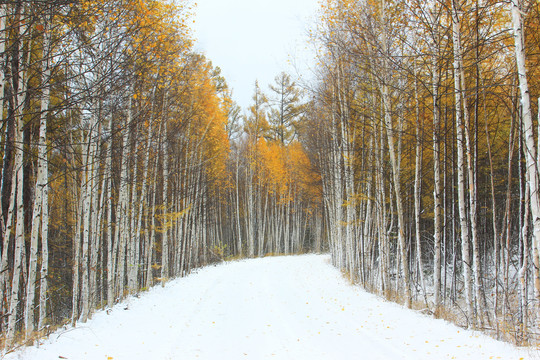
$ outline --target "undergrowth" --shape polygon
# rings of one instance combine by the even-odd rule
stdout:
[[[540,350],[540,331],[537,316],[534,312],[538,309],[531,305],[528,310],[529,322],[529,327],[525,329],[517,313],[509,310],[518,308],[518,301],[515,297],[510,299],[511,303],[507,304],[507,310],[504,314],[498,313],[496,319],[492,312],[489,317],[489,321],[485,320],[483,324],[479,324],[469,327],[464,303],[448,301],[435,310],[433,302],[428,293],[427,298],[427,304],[423,294],[418,291],[413,297],[411,309],[419,312],[423,314],[437,319],[441,319],[465,329],[469,329],[479,331],[495,339],[511,343],[517,346],[527,346]],[[352,275],[347,270],[341,270],[343,277],[352,285],[361,287],[366,291],[392,302],[400,304],[405,304],[405,299],[404,292],[397,290],[393,287],[382,290],[377,286],[370,283],[362,285],[358,278]]]

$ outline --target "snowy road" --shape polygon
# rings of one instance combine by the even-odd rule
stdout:
[[[28,348],[21,352],[7,354],[6,359],[253,359],[329,359],[333,360],[364,359],[540,359],[538,353],[531,350],[520,350],[511,346],[405,309],[398,305],[386,302],[347,284],[339,272],[329,265],[327,256],[306,255],[302,256],[265,258],[235,262],[202,269],[196,274],[169,283],[165,288],[157,287],[140,297],[116,306],[110,314],[99,312],[92,320],[73,329],[61,331],[55,334],[39,348]]]

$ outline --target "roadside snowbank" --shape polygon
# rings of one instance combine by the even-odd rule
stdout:
[[[538,351],[531,349],[521,349],[492,339],[479,333],[464,330],[441,320],[436,320],[385,301],[348,284],[338,271],[329,264],[329,257],[322,254],[254,259],[222,264],[201,269],[195,274],[170,282],[163,288],[157,286],[138,298],[134,297],[106,312],[99,312],[89,321],[74,328],[58,331],[38,347],[29,347],[7,355],[6,360],[23,359],[267,359],[456,359],[540,359]]]

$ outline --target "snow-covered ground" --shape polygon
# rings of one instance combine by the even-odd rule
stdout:
[[[141,296],[118,305],[109,313],[99,312],[88,322],[69,329],[60,330],[38,347],[31,347],[6,355],[6,359],[202,359],[328,359],[335,360],[358,359],[540,359],[538,351],[531,349],[520,349],[484,336],[420,314],[376,297],[348,284],[338,271],[329,264],[329,258],[323,254],[255,259],[222,264],[201,269],[195,274],[171,282],[163,288],[157,286]]]

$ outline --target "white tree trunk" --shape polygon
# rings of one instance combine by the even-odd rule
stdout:
[[[420,119],[419,107],[418,90],[416,75],[416,64],[414,64],[415,86],[415,104],[416,126],[415,166],[414,197],[415,219],[415,235],[416,255],[418,274],[424,297],[427,305],[426,290],[426,286],[424,278],[422,258],[421,233],[420,229],[421,219],[421,204],[422,172],[423,155],[422,142],[422,133],[423,123]]]
[[[380,90],[382,99],[384,122],[386,129],[391,166],[394,191],[396,199],[395,200],[398,222],[398,239],[405,290],[405,304],[409,309],[412,304],[412,299],[410,285],[409,263],[405,235],[405,227],[403,203],[400,180],[401,146],[401,136],[398,137],[398,149],[396,149],[394,131],[395,133],[392,116],[391,98],[388,81],[390,77],[387,57],[390,57],[387,35],[386,31],[387,27],[386,11],[386,5],[384,0],[382,2],[381,20],[382,34],[381,33],[382,49],[384,56],[381,61],[382,80],[380,86]]]
[[[135,229],[135,239],[134,243],[135,249],[134,257],[135,257],[129,276],[130,292],[136,291],[136,289],[139,271],[139,249],[141,245],[142,221],[142,216],[145,209],[145,204],[147,199],[148,177],[148,170],[149,166],[152,132],[153,121],[150,121],[148,125],[147,141],[146,146],[146,152],[143,167],[143,174],[141,194],[140,195],[138,204],[139,204],[137,223]]]
[[[129,235],[128,222],[129,196],[128,178],[129,156],[130,151],[129,140],[129,130],[132,120],[132,108],[133,94],[130,92],[127,112],[127,116],[124,123],[123,139],[122,144],[122,155],[120,177],[120,182],[119,197],[116,214],[116,223],[115,246],[112,264],[115,277],[115,293],[119,296],[123,296],[124,286],[124,282],[126,255],[126,243]],[[117,260],[117,264],[115,266],[115,260]]]
[[[90,313],[90,283],[91,261],[90,256],[92,236],[92,228],[98,224],[91,224],[96,209],[92,207],[94,197],[99,196],[95,190],[97,182],[95,168],[97,167],[96,160],[97,144],[98,138],[96,134],[97,118],[96,120],[93,114],[92,118],[94,119],[88,132],[85,150],[88,154],[83,157],[87,160],[83,163],[84,168],[83,185],[82,194],[83,198],[82,218],[83,231],[82,236],[82,252],[81,254],[82,260],[81,308],[80,321],[86,322]]]
[[[240,156],[238,153],[236,156],[237,161],[236,162],[236,176],[235,178],[236,182],[235,187],[236,203],[236,223],[238,236],[237,243],[237,253],[239,256],[243,256],[242,241],[242,236],[241,221],[240,210],[239,179],[239,166]]]
[[[138,166],[139,162],[137,158],[137,155],[139,151],[139,124],[135,124],[134,135],[135,133],[134,142],[134,146],[135,152],[133,156],[134,163],[131,170],[133,174],[132,180],[129,185],[131,189],[131,198],[129,201],[130,210],[128,214],[129,232],[126,240],[127,262],[127,271],[126,275],[127,279],[127,292],[132,295],[136,290],[138,269],[134,269],[138,267],[138,260],[136,256],[139,244],[136,242],[140,239],[136,233],[137,205],[137,193],[138,187],[137,182],[138,172]]]
[[[6,347],[10,347],[14,340],[18,320],[17,318],[20,295],[21,276],[24,271],[23,267],[25,246],[24,241],[24,213],[23,190],[24,179],[23,162],[24,152],[23,148],[24,138],[23,134],[24,120],[24,106],[27,93],[27,82],[26,65],[24,55],[24,46],[22,38],[26,33],[28,28],[28,21],[23,21],[18,31],[21,38],[18,51],[19,61],[19,75],[17,93],[14,94],[15,106],[14,116],[15,120],[15,149],[13,169],[14,175],[12,185],[12,196],[15,200],[14,205],[10,212],[16,211],[15,240],[13,274],[11,288],[7,335],[6,340]],[[8,228],[6,231],[6,236],[11,233],[11,224],[8,223]],[[25,15],[24,10],[22,15],[23,19]]]
[[[73,278],[72,305],[72,317],[71,322],[73,326],[74,326],[78,318],[79,310],[80,280],[80,264],[81,262],[80,257],[81,245],[80,241],[81,237],[81,215],[82,203],[83,199],[82,196],[78,196],[79,199],[76,211],[75,218],[77,219],[76,224],[75,233],[73,241],[73,249],[74,247],[72,278]]]
[[[25,306],[25,328],[27,337],[35,330],[34,313],[34,305],[36,286],[37,259],[40,228],[41,228],[41,234],[48,236],[48,210],[42,208],[44,206],[48,207],[48,189],[48,170],[47,147],[47,120],[50,96],[50,89],[49,84],[50,72],[49,63],[50,37],[47,26],[45,32],[43,47],[44,59],[42,63],[42,91],[38,147],[37,174],[34,202],[32,217],[32,226],[30,240],[30,257],[28,265],[28,275],[26,303]],[[47,282],[47,264],[48,252],[47,239],[42,237],[42,263],[40,287],[40,324],[42,324],[45,313],[45,306]]]
[[[112,209],[113,205],[112,190],[112,178],[113,174],[112,169],[112,145],[113,140],[112,133],[113,126],[112,121],[112,115],[109,115],[109,127],[108,125],[109,139],[106,154],[105,175],[107,179],[106,188],[107,196],[107,305],[110,309],[114,304],[114,263],[115,259],[113,253],[113,248],[114,242],[112,225]]]
[[[11,289],[8,323],[7,339],[6,344],[8,347],[12,345],[16,330],[18,309],[20,293],[20,282],[23,270],[24,234],[24,214],[23,191],[24,172],[23,169],[23,151],[22,147],[23,139],[23,117],[21,113],[16,118],[16,124],[15,133],[17,146],[15,156],[14,169],[16,176],[15,181],[12,186],[16,189],[16,217],[15,238],[14,261],[13,275]]]
[[[162,237],[162,257],[161,280],[162,286],[164,286],[169,276],[169,255],[168,222],[167,218],[169,202],[168,201],[169,156],[167,138],[167,118],[164,118],[163,129],[162,154],[163,152],[163,215],[164,227]]]
[[[470,132],[470,118],[467,101],[466,92],[466,85],[463,61],[460,50],[459,64],[461,87],[463,112],[466,156],[467,162],[469,202],[469,218],[472,244],[473,248],[473,266],[474,286],[476,297],[476,303],[478,307],[477,315],[480,325],[483,325],[484,319],[483,314],[489,322],[489,319],[483,291],[483,282],[480,275],[481,269],[481,257],[478,238],[477,219],[477,195],[475,179],[476,180],[471,137]]]
[[[396,198],[396,206],[398,222],[398,242],[400,250],[401,263],[404,280],[405,292],[405,305],[410,309],[412,300],[410,285],[409,265],[405,235],[405,227],[403,203],[401,191],[400,176],[400,169],[398,166],[398,158],[399,154],[396,154],[394,132],[390,110],[390,101],[387,84],[383,84],[382,88],[383,104],[385,111],[385,123],[387,132],[388,146],[390,156],[394,186],[393,185]]]
[[[0,63],[4,63],[6,45],[8,37],[8,33],[6,30],[7,4],[1,2],[0,7]],[[4,103],[5,77],[6,79],[4,66],[0,71],[0,119],[3,124],[4,118],[3,119],[4,110]],[[0,221],[3,221],[3,217],[2,208],[0,208]],[[4,225],[2,223],[2,230],[4,230],[3,227]]]
[[[434,280],[434,312],[437,317],[440,309],[441,301],[441,250],[442,228],[441,216],[442,214],[442,208],[441,193],[442,195],[440,160],[440,116],[439,93],[439,72],[436,56],[433,59],[432,73],[433,113],[433,156],[434,178],[434,190],[433,194],[434,204]]]
[[[91,164],[91,218],[89,252],[89,281],[88,285],[89,297],[89,314],[93,312],[97,302],[97,271],[100,242],[102,237],[101,230],[101,222],[104,197],[103,188],[100,192],[99,170],[100,164],[99,157],[101,146],[102,123],[100,117],[96,119],[97,123],[93,128],[97,127],[97,131],[95,128],[92,143],[92,153],[93,161]]]
[[[158,172],[159,152],[156,156],[155,164],[154,169],[154,177],[152,187],[152,198],[150,218],[146,220],[150,222],[150,233],[148,237],[146,251],[146,262],[147,266],[146,271],[146,281],[145,285],[148,289],[152,285],[153,281],[152,261],[154,249],[155,239],[155,221],[156,211],[157,179]]]
[[[104,193],[100,189],[99,168],[100,164],[99,157],[101,146],[101,134],[102,132],[101,115],[100,112],[92,129],[92,143],[91,147],[92,161],[89,165],[91,170],[90,205],[91,206],[90,217],[89,249],[88,258],[89,262],[88,275],[88,314],[92,314],[97,302],[97,269],[100,243],[101,239],[101,221],[104,197]]]
[[[528,85],[526,64],[525,41],[522,14],[522,2],[519,0],[511,0],[511,10],[514,39],[516,61],[521,99],[522,113],[522,130],[526,147],[525,151],[526,161],[526,173],[530,196],[530,207],[532,218],[534,246],[536,250],[540,247],[540,202],[538,168],[537,155],[538,150],[536,147],[534,139],[532,115],[531,110],[529,89]]]
[[[355,276],[355,266],[353,245],[356,215],[354,176],[353,159],[354,161],[354,131],[349,128],[349,110],[347,100],[343,94],[348,91],[342,64],[338,63],[338,74],[337,78],[338,84],[336,91],[337,95],[337,103],[339,110],[341,144],[340,161],[343,165],[343,174],[344,196],[342,202],[345,209],[345,254],[347,270],[351,276]]]
[[[246,181],[246,198],[247,198],[245,211],[246,217],[246,237],[247,243],[248,257],[253,258],[255,253],[254,244],[255,221],[254,216],[255,211],[254,206],[254,186],[253,181],[254,177],[253,162],[256,162],[254,158],[256,150],[250,148],[250,155],[247,160]],[[256,142],[252,144],[248,144],[248,146],[256,146]]]
[[[458,204],[461,230],[462,252],[462,263],[465,286],[465,298],[467,310],[468,323],[474,325],[474,310],[472,288],[472,282],[470,258],[469,230],[467,221],[465,191],[465,174],[464,141],[462,113],[463,100],[462,102],[461,75],[461,40],[460,25],[456,0],[453,0],[452,5],[453,41],[454,63],[453,61],[454,71],[455,105],[456,117],[457,151],[458,187]]]
[[[518,273],[519,277],[521,301],[521,312],[522,316],[521,320],[522,326],[521,330],[522,334],[528,334],[528,285],[528,278],[527,274],[529,261],[528,232],[529,222],[528,224],[530,205],[530,198],[529,187],[526,185],[525,198],[525,212],[523,216],[523,223],[521,231],[521,239],[523,246],[523,263]]]
[[[50,96],[50,87],[46,86],[43,90],[41,108],[41,119],[45,124],[43,134],[40,126],[40,137],[41,149],[44,153],[39,155],[39,158],[43,160],[42,169],[44,176],[44,181],[42,185],[42,192],[41,222],[42,259],[40,274],[40,293],[39,320],[38,329],[41,330],[45,326],[47,315],[48,283],[49,255],[48,242],[49,220],[49,199],[48,195],[49,191],[48,172],[47,133],[47,117],[49,112]],[[49,85],[51,73],[49,58],[45,61],[44,78]],[[50,32],[49,27],[46,27],[45,44],[44,48],[49,50],[45,53],[50,54]]]

